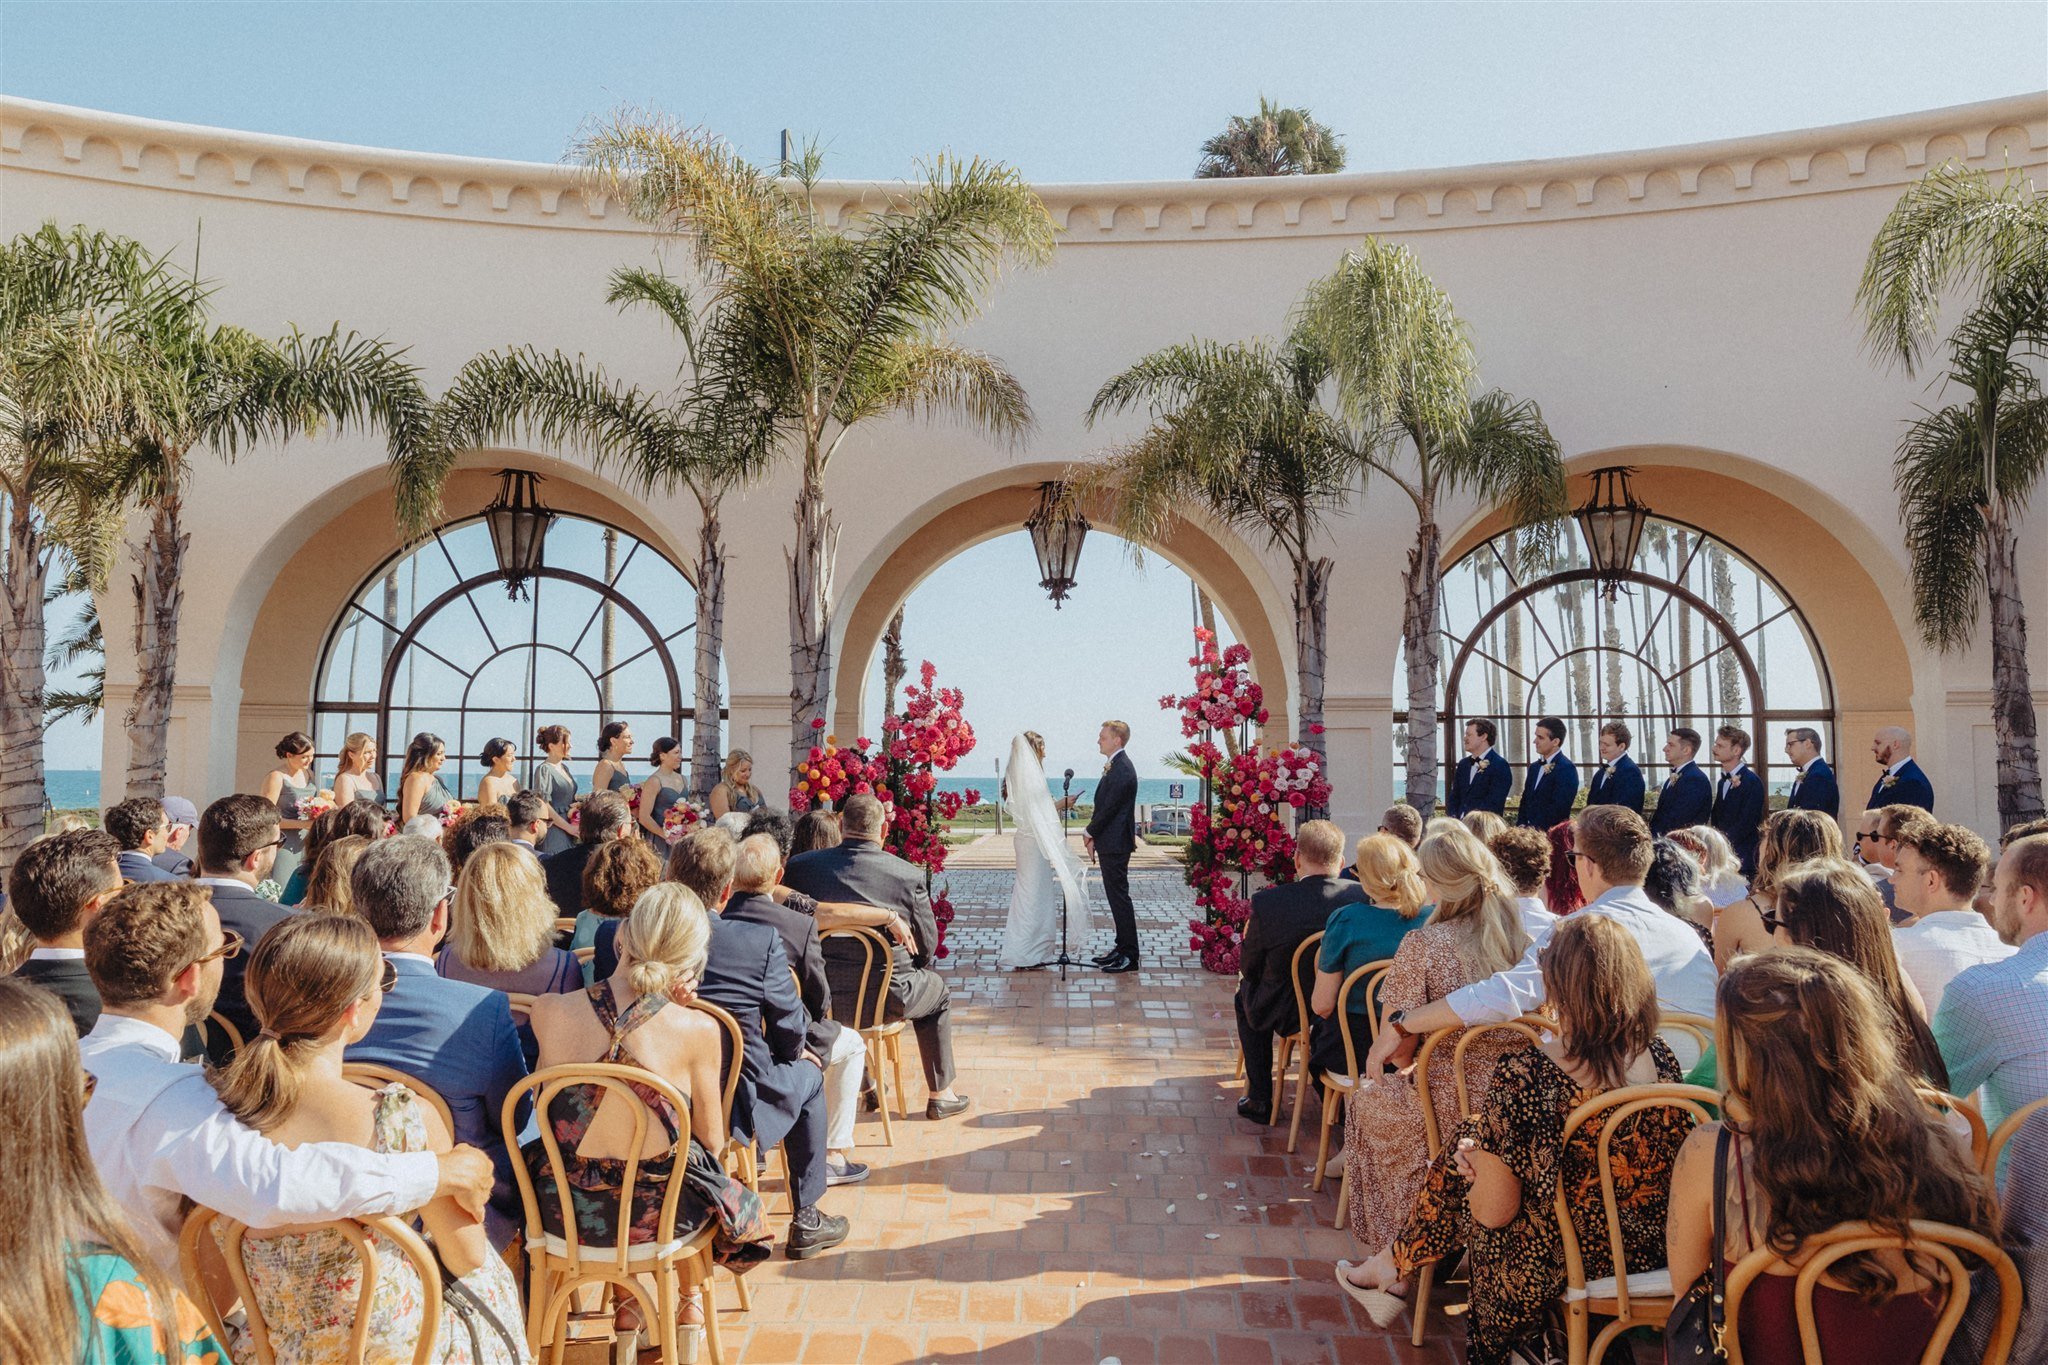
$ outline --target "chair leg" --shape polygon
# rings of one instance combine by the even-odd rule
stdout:
[[[894,1084],[900,1115],[907,1120],[910,1116],[904,1087],[902,1054],[900,1033],[889,1035],[888,1046],[894,1079]]]
[[[788,1213],[792,1218],[797,1211],[794,1178],[790,1159],[785,1142],[777,1147],[781,1160],[781,1177],[788,1206]]]
[[[1272,1104],[1268,1124],[1276,1124],[1281,1114],[1285,1095],[1287,1070],[1294,1050],[1294,1040],[1291,1034],[1280,1039],[1275,1050],[1275,1071]]]
[[[1291,1155],[1297,1151],[1304,1096],[1308,1081],[1307,1065],[1308,1052],[1305,1044],[1298,1057],[1292,1118],[1286,1151]]]
[[[1326,1086],[1322,1092],[1319,1144],[1315,1172],[1311,1188],[1319,1192],[1324,1183],[1329,1155],[1329,1145],[1333,1119],[1335,1101],[1330,1088]]]
[[[1246,1060],[1241,1040],[1236,1046],[1236,1055],[1234,1075],[1233,1079],[1240,1080],[1246,1078]]]
[[[893,1134],[885,1076],[882,1066],[882,1047],[879,1039],[871,1039],[869,1050],[869,1073],[874,1085],[884,1137],[882,1146],[893,1147]]]
[[[732,1278],[735,1285],[738,1311],[743,1312],[751,1312],[751,1296],[745,1275],[733,1274]]]
[[[1337,1193],[1337,1208],[1332,1227],[1340,1232],[1345,1228],[1348,1217],[1348,1192],[1351,1175],[1349,1162],[1340,1174],[1340,1180]]]
[[[1420,1347],[1425,1339],[1429,1305],[1436,1267],[1434,1263],[1419,1271],[1411,1290],[1411,1313],[1412,1317],[1411,1344]]]
[[[655,1273],[656,1294],[654,1336],[664,1365],[680,1360],[678,1317],[680,1310],[679,1270],[674,1264],[668,1264]]]
[[[704,1319],[706,1354],[711,1365],[725,1365],[717,1311],[710,1287],[715,1269],[712,1251],[707,1247],[702,1254]],[[743,1284],[745,1277],[738,1277]]]

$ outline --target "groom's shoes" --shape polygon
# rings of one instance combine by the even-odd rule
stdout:
[[[1100,966],[1105,974],[1117,974],[1133,972],[1139,969],[1139,961],[1118,952]]]
[[[1122,955],[1120,951],[1113,947],[1108,951],[1091,959],[1092,964],[1099,967],[1105,967]]]

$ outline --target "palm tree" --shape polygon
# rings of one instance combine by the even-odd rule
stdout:
[[[1347,157],[1341,138],[1311,116],[1307,109],[1277,107],[1262,95],[1256,116],[1232,116],[1224,131],[1205,141],[1195,175],[1199,178],[1216,178],[1333,173],[1343,169]]]
[[[1314,552],[1328,514],[1342,507],[1356,483],[1356,460],[1341,425],[1319,405],[1318,393],[1329,373],[1329,358],[1299,330],[1279,345],[1263,340],[1224,344],[1197,340],[1160,349],[1104,383],[1090,405],[1086,420],[1143,406],[1153,420],[1147,431],[1100,462],[1077,467],[1070,476],[1075,497],[1105,497],[1118,532],[1135,546],[1157,545],[1184,509],[1200,506],[1223,524],[1257,536],[1288,557],[1293,570],[1294,631],[1301,696],[1299,741],[1326,758],[1322,729],[1329,587],[1333,561]]]
[[[1947,653],[1970,643],[1984,599],[1991,605],[1992,709],[1997,747],[1997,803],[2002,828],[2043,816],[2044,803],[2017,553],[2019,512],[2048,467],[2048,402],[2029,363],[2048,350],[2048,200],[2015,174],[1997,183],[1984,174],[1948,164],[1929,172],[1900,198],[1873,241],[1858,294],[1873,353],[1916,374],[1935,343],[1941,300],[1953,290],[1975,295],[1946,341],[1947,364],[1936,380],[1962,389],[1968,399],[1912,421],[1896,450],[1894,464],[1920,632],[1927,643]]]
[[[69,597],[84,597],[83,610],[69,631],[50,646],[46,667],[52,670],[69,670],[82,666],[78,688],[47,688],[45,694],[45,726],[70,718],[90,723],[103,709],[105,674],[104,639],[100,616],[85,576],[74,563],[60,583],[49,588],[45,598],[46,609]]]
[[[838,529],[825,499],[824,476],[847,434],[861,424],[887,415],[959,415],[1000,441],[1019,442],[1033,423],[1023,388],[998,359],[950,341],[945,329],[977,316],[1005,261],[1044,262],[1052,253],[1056,227],[1040,199],[1013,168],[997,163],[939,156],[918,181],[880,197],[844,228],[824,223],[813,203],[821,159],[814,148],[774,177],[746,163],[723,141],[662,118],[627,113],[598,124],[577,149],[606,191],[619,195],[639,219],[688,238],[722,321],[700,349],[699,392],[714,438],[792,460],[800,472],[795,543],[788,556],[791,609],[791,767],[810,748],[813,728],[824,724],[832,690],[833,573]]]
[[[1403,579],[1408,711],[1404,755],[1408,802],[1426,814],[1436,808],[1441,514],[1445,499],[1463,491],[1504,507],[1512,524],[1544,534],[1566,507],[1560,450],[1535,403],[1495,390],[1472,397],[1477,365],[1466,329],[1443,290],[1430,279],[1410,250],[1369,238],[1345,254],[1332,274],[1312,285],[1297,311],[1298,327],[1327,353],[1337,401],[1365,477],[1385,477],[1410,498],[1418,515],[1417,534]]]
[[[660,271],[624,267],[613,272],[606,301],[619,307],[652,307],[671,323],[682,345],[681,383],[673,394],[654,395],[608,380],[600,369],[558,352],[545,355],[530,347],[477,356],[459,371],[437,412],[435,445],[449,458],[457,451],[502,440],[524,426],[550,444],[578,447],[589,453],[596,468],[616,468],[629,484],[648,492],[687,489],[699,505],[694,664],[692,783],[696,794],[706,799],[721,776],[720,665],[727,554],[720,516],[723,496],[765,471],[768,454],[755,443],[722,441],[695,389],[701,347],[719,319],[699,317],[689,290]]]

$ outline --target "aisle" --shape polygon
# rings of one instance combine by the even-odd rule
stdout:
[[[831,1191],[824,1207],[854,1220],[846,1248],[799,1264],[778,1257],[752,1273],[753,1311],[735,1313],[729,1280],[719,1295],[726,1343],[742,1362],[1044,1361],[1049,1362],[1373,1362],[1453,1360],[1440,1338],[1416,1352],[1400,1333],[1378,1333],[1331,1281],[1332,1259],[1354,1254],[1350,1238],[1329,1228],[1335,1184],[1312,1196],[1305,1168],[1313,1158],[1313,1109],[1304,1113],[1304,1153],[1286,1157],[1284,1127],[1265,1138],[1235,1118],[1230,982],[1203,972],[1186,950],[1187,887],[1171,872],[1134,875],[1147,970],[1130,976],[1003,972],[994,965],[1011,874],[977,869],[948,876],[957,911],[946,970],[954,993],[962,1091],[976,1102],[966,1119],[926,1124],[912,1040],[905,1038],[907,1086],[918,1117],[896,1125],[896,1148],[862,1148],[876,1169],[868,1184]],[[1098,940],[1077,957],[1107,949],[1109,920],[1099,906]],[[879,1124],[864,1119],[861,1138],[879,1142]]]

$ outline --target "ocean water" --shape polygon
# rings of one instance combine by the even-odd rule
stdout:
[[[45,776],[46,793],[52,807],[57,810],[100,809],[100,772],[96,770],[70,770],[48,769]]]

